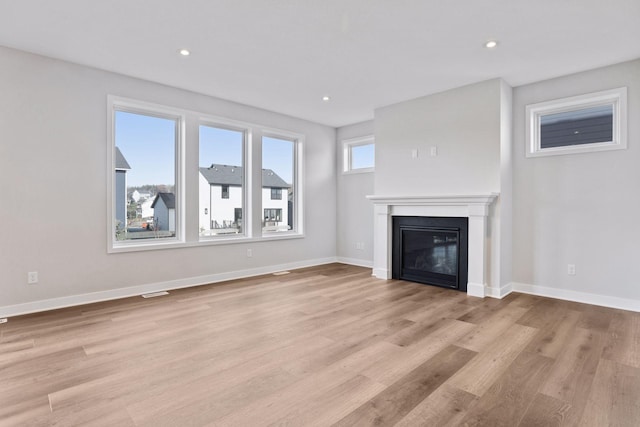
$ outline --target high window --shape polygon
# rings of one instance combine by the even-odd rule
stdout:
[[[200,236],[204,238],[240,234],[244,234],[243,223],[237,219],[242,217],[242,211],[245,205],[245,162],[246,130],[226,128],[207,124],[199,127],[199,194],[200,212],[203,212],[202,208],[208,209],[208,214],[199,215],[199,228]]]
[[[262,226],[263,235],[300,230],[299,226],[300,218],[299,212],[300,208],[298,186],[299,188],[298,161],[300,147],[298,139],[277,135],[262,137],[262,204],[265,213]],[[281,197],[274,197],[279,191]],[[279,215],[273,215],[274,212],[280,212]],[[279,218],[273,221],[275,217]]]
[[[531,157],[564,154],[621,149],[626,148],[626,87],[612,90],[534,104],[527,106],[527,157]]]
[[[110,239],[112,248],[124,248],[157,243],[177,241],[181,238],[181,221],[180,154],[183,141],[181,135],[183,120],[182,115],[165,109],[125,102],[113,102],[111,112],[112,128],[110,158],[113,177],[110,183],[109,191],[111,195],[109,207],[111,214]]]
[[[343,141],[343,170],[345,173],[358,172],[370,172],[374,170],[375,160],[375,146],[373,136],[367,136]]]

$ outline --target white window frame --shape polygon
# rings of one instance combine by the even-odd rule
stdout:
[[[526,157],[535,157],[604,151],[626,149],[627,145],[627,87],[623,87],[614,89],[559,99],[528,105],[526,109]],[[541,116],[566,112],[592,107],[609,105],[613,107],[613,141],[548,148],[541,148],[540,132],[541,122]]]
[[[374,151],[375,149],[375,139],[373,135],[369,135],[360,137],[343,140],[343,174],[366,173],[373,172],[375,169],[375,167],[360,168],[352,169],[352,161],[353,160],[352,153],[353,148],[355,147],[367,145],[374,145]]]
[[[245,122],[207,115],[200,115],[197,121],[198,135],[197,139],[198,155],[198,173],[199,175],[199,168],[200,126],[205,126],[239,132],[243,132],[243,181],[243,232],[236,235],[204,236],[199,236],[199,243],[224,243],[245,241],[250,240],[253,234],[252,225],[252,180],[252,167],[251,144],[254,125]]]
[[[184,111],[156,104],[109,95],[107,98],[108,112],[107,148],[107,169],[110,175],[107,181],[107,213],[108,253],[126,252],[144,250],[161,249],[185,244],[185,220],[184,179],[185,167],[184,167],[186,115]],[[176,121],[175,174],[175,182],[174,186],[176,207],[175,212],[175,219],[176,233],[175,237],[169,238],[128,241],[117,241],[115,237],[116,227],[115,218],[116,214],[115,209],[115,150],[116,144],[115,125],[116,111],[124,112],[168,119]]]
[[[261,240],[273,240],[296,237],[304,237],[304,187],[303,172],[304,158],[303,160],[304,135],[278,129],[268,128],[263,128],[260,143],[260,150],[262,153],[262,138],[266,137],[271,138],[292,141],[294,153],[293,168],[294,201],[294,216],[293,229],[288,231],[265,233],[260,226]],[[265,208],[261,205],[261,216]],[[260,172],[264,166],[260,164]],[[262,190],[262,181],[259,186]]]

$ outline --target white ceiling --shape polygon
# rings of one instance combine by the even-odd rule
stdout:
[[[0,45],[100,68],[263,108],[337,127],[373,118],[375,108],[499,76],[515,86],[640,57],[640,0],[180,0],[0,0]],[[484,49],[483,42],[495,38],[501,42],[496,50]],[[193,55],[183,58],[177,53],[180,48],[189,48]],[[332,96],[328,104],[321,100],[322,95]]]

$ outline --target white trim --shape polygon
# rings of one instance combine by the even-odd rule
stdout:
[[[179,279],[170,281],[153,283],[124,288],[43,300],[26,303],[0,307],[0,318],[10,317],[63,308],[87,304],[137,296],[144,294],[191,287],[208,284],[274,273],[280,271],[309,267],[337,262],[335,257],[324,258],[301,261],[216,274]]]
[[[441,205],[448,206],[461,206],[478,204],[479,205],[489,205],[498,197],[498,193],[490,193],[492,194],[472,195],[443,195],[423,196],[407,195],[403,196],[371,195],[365,196],[375,204],[388,205],[424,205],[437,206]]]
[[[185,210],[186,206],[185,197],[185,165],[186,135],[186,111],[153,103],[111,95],[107,95],[108,116],[107,143],[107,248],[108,253],[128,252],[161,248],[176,247],[185,243]],[[115,205],[114,201],[115,193],[115,158],[114,154],[116,146],[115,136],[115,121],[116,111],[174,120],[176,124],[175,135],[175,173],[174,194],[176,207],[175,212],[175,237],[171,238],[119,241],[115,240]]]
[[[626,149],[627,145],[627,87],[622,87],[614,89],[532,104],[526,106],[526,148],[525,153],[527,158],[557,155]],[[542,115],[554,114],[592,107],[610,105],[613,109],[613,134],[612,141],[541,149],[540,132],[540,120]]]
[[[370,195],[366,197],[374,203],[374,230],[373,275],[382,279],[390,279],[392,275],[392,216],[426,216],[449,217],[468,217],[468,270],[467,293],[473,296],[486,297],[485,287],[487,282],[488,269],[487,238],[489,207],[498,197],[497,193],[489,194],[465,195],[430,195],[418,196],[412,195],[398,196]]]
[[[513,292],[512,283],[509,283],[499,288],[487,287],[485,289],[485,295],[492,298],[501,299]]]
[[[468,282],[467,285],[467,295],[470,296],[484,298],[486,295],[485,289],[485,285],[476,283]]]
[[[354,258],[342,257],[337,257],[337,262],[339,262],[345,264],[369,268],[373,268],[373,261],[371,260],[358,259]]]
[[[197,122],[198,132],[197,130],[198,164],[198,174],[200,174],[200,150],[202,141],[201,136],[201,127],[205,127],[242,133],[242,165],[239,165],[243,168],[242,199],[242,232],[235,238],[252,238],[253,234],[252,196],[252,153],[251,146],[253,131],[253,125],[249,123],[215,116],[201,115]],[[200,243],[218,240],[225,243],[234,238],[232,237],[218,236],[202,236],[198,232],[198,240]],[[199,199],[197,208],[198,212],[198,220],[201,208]]]
[[[264,149],[262,142],[265,137],[275,139],[290,141],[293,143],[293,173],[292,177],[294,213],[293,229],[285,233],[292,236],[304,237],[304,198],[306,193],[304,175],[304,155],[305,135],[293,132],[272,128],[261,128],[262,136],[260,140],[261,151]],[[280,234],[265,232],[260,226],[260,237],[264,239],[272,238],[274,234]],[[261,206],[260,211],[262,216],[264,207]],[[263,163],[260,168],[265,168]],[[262,189],[262,181],[260,185]]]
[[[581,292],[570,290],[513,282],[515,283],[511,283],[514,292],[524,293],[534,295],[564,300],[619,309],[640,312],[640,300],[635,300],[631,299]]]

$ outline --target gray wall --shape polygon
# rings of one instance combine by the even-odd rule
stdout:
[[[343,158],[343,140],[366,136],[375,134],[373,120],[348,126],[342,127],[337,130],[337,196],[338,200],[337,209],[337,256],[343,261],[365,266],[371,266],[373,262],[373,205],[365,196],[374,194],[374,172],[356,173],[346,174],[342,172]],[[357,249],[357,243],[363,243],[363,249]]]
[[[508,155],[511,134],[510,121],[505,119],[510,117],[510,88],[499,78],[376,109],[374,121],[376,142],[375,194],[383,196],[390,195],[468,195],[501,192],[503,181],[510,178],[510,163],[502,160],[503,151]],[[501,199],[492,206],[489,220],[488,251],[487,263],[488,271],[487,284],[496,289],[507,284],[510,279],[509,271],[501,272],[501,240],[510,241],[510,231],[507,223],[504,232],[500,210]],[[430,156],[430,147],[437,147],[437,156]],[[412,150],[418,150],[418,158],[412,158]]]
[[[555,294],[570,291],[636,300],[637,307],[640,307],[640,287],[637,282],[640,275],[640,227],[639,223],[640,199],[640,59],[603,68],[519,87],[514,90],[513,245],[513,281],[550,290]],[[624,86],[628,86],[628,149],[624,150],[532,158],[525,158],[525,108],[528,104],[604,90]],[[567,273],[567,264],[576,264],[576,275],[570,277]]]
[[[376,195],[421,195],[489,193],[500,190],[500,99],[501,81],[496,79],[377,109],[375,113],[376,158],[375,189]],[[436,157],[429,157],[429,147],[437,146],[438,153]],[[412,159],[411,149],[418,149],[418,158]]]
[[[0,145],[0,182],[3,200],[0,206],[0,222],[3,226],[1,242],[0,273],[0,307],[64,297],[228,272],[244,271],[289,263],[302,263],[334,258],[336,253],[336,172],[335,129],[263,110],[153,83],[0,47],[0,126],[3,141]],[[107,94],[130,98],[254,123],[304,134],[306,138],[304,150],[305,238],[215,246],[200,246],[129,253],[107,254],[106,215],[106,196],[107,180],[111,173],[106,167],[107,141]],[[186,175],[186,202],[197,209],[198,199],[197,147],[187,147],[186,163],[193,166]],[[187,235],[198,236],[197,211],[187,215]],[[39,271],[40,283],[33,286],[26,285],[27,271]],[[256,160],[260,159],[260,147],[257,140],[251,148]],[[253,258],[246,257],[248,247],[253,250]],[[261,194],[256,194],[253,202],[259,204]],[[197,128],[189,127],[186,132],[197,132]],[[253,174],[261,171],[258,163]]]

